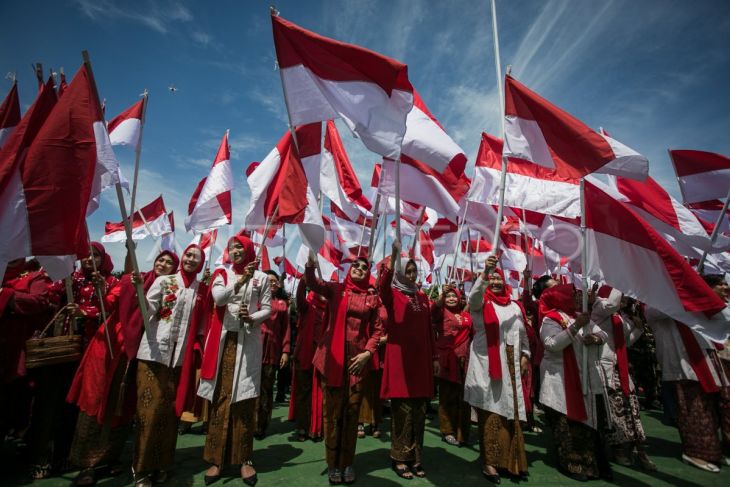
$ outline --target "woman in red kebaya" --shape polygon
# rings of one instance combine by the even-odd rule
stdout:
[[[315,276],[315,263],[311,256],[306,266],[305,279],[308,287],[327,299],[329,316],[327,326],[315,352],[313,365],[321,377],[324,394],[324,431],[329,484],[352,483],[356,480],[353,468],[360,406],[362,399],[362,379],[372,369],[372,359],[383,331],[382,326],[382,309],[380,300],[370,285],[370,264],[365,258],[358,258],[352,265],[343,283],[322,281]]]
[[[397,260],[400,254],[400,242],[396,240],[393,244],[391,257],[382,270],[378,283],[379,293],[388,313],[386,328],[388,339],[385,350],[385,362],[380,396],[384,399],[391,399],[391,414],[392,420],[390,454],[394,471],[402,478],[425,477],[425,471],[422,464],[422,453],[427,406],[433,394],[433,374],[438,372],[439,365],[436,353],[428,299],[417,287],[417,267],[412,259]]]

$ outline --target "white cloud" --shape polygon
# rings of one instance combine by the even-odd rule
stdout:
[[[94,21],[111,20],[126,20],[139,23],[159,33],[166,34],[174,23],[185,23],[193,20],[193,16],[189,10],[179,2],[173,1],[149,1],[135,7],[126,6],[122,7],[119,3],[109,0],[76,0],[77,5],[81,12]]]

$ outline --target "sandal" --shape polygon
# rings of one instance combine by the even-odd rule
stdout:
[[[72,485],[79,487],[83,487],[94,486],[97,480],[96,477],[96,473],[94,468],[88,468],[80,471],[74,480]]]
[[[381,436],[381,432],[377,427],[373,427],[372,433],[372,437],[375,438],[380,438]]]
[[[34,480],[39,480],[51,477],[52,468],[50,464],[46,464],[42,465],[38,464],[30,465],[30,477]]]
[[[450,445],[455,446],[460,446],[460,444],[458,440],[451,434],[447,435],[446,435],[442,438],[442,442],[443,441]]]
[[[408,466],[404,463],[393,461],[392,466],[393,471],[400,477],[404,479],[411,480],[414,478],[413,474]]]
[[[411,471],[416,477],[420,478],[424,478],[426,477],[426,473],[421,463],[416,465],[413,465],[413,467],[411,467]]]
[[[168,478],[168,472],[164,470],[159,470],[154,473],[154,474],[152,478],[153,483],[157,484],[161,484],[166,482]]]
[[[712,463],[708,462],[703,464],[690,457],[683,453],[681,457],[683,462],[696,467],[702,470],[714,473],[718,473],[721,469]]]
[[[251,460],[248,460],[242,463],[241,472],[241,476],[243,483],[251,487],[255,486],[258,481],[257,473],[253,467],[253,464]],[[254,469],[254,474],[247,477],[243,477],[244,466],[248,466],[252,469]]]
[[[347,466],[349,467],[345,467],[343,474],[342,480],[344,484],[349,485],[353,484],[355,482],[356,478],[354,470],[352,466]]]
[[[366,434],[365,433],[365,429],[363,424],[358,424],[357,431],[357,437],[360,439],[365,438]]]
[[[342,483],[343,477],[342,479],[342,474],[340,470],[336,468],[333,468],[328,470],[328,480],[330,485],[338,485]]]
[[[306,431],[302,430],[298,430],[295,437],[296,441],[301,442],[303,442],[307,440],[307,436]]]

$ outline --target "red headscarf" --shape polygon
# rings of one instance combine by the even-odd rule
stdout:
[[[582,422],[588,418],[583,397],[580,374],[574,348],[572,344],[563,349],[563,363],[564,371],[563,384],[566,400],[567,415],[569,419]],[[558,323],[561,327],[566,328],[568,324],[560,313],[561,311],[571,317],[575,317],[576,307],[574,296],[575,290],[572,284],[561,284],[544,290],[540,297],[539,304],[539,313],[542,318],[547,317]]]
[[[444,299],[444,307],[450,311],[459,314],[459,311],[462,307],[461,299],[462,301],[462,295],[460,291],[456,287],[452,287],[443,295],[450,293],[454,293],[458,300],[456,306],[452,307],[447,306]]]
[[[483,318],[487,343],[488,361],[488,368],[490,379],[502,380],[502,370],[499,343],[499,328],[500,324],[493,305],[505,307],[511,302],[512,287],[505,282],[503,270],[495,268],[493,272],[499,274],[503,282],[503,287],[501,292],[496,294],[487,286],[484,294],[483,307]]]
[[[247,265],[254,261],[256,257],[256,253],[253,242],[247,237],[243,235],[236,235],[230,238],[224,250],[224,261],[232,262],[228,253],[228,250],[232,242],[237,241],[244,247],[244,258],[242,262],[237,264],[233,262],[233,270],[235,274],[239,275],[243,274]]]
[[[345,340],[346,318],[350,293],[366,293],[370,287],[370,268],[368,267],[367,272],[363,279],[358,282],[352,280],[349,271],[343,284],[343,293],[337,297],[332,309],[336,310],[332,335],[330,346],[330,352],[327,357],[327,362],[325,368],[327,386],[338,387],[342,385],[345,351]]]
[[[98,252],[101,258],[101,265],[96,269],[100,274],[105,277],[109,276],[113,270],[114,266],[111,257],[107,253],[104,247],[101,243],[97,242],[91,242],[90,245],[93,248]]]
[[[183,253],[183,257],[190,249],[195,248],[199,251],[201,255],[201,259],[198,266],[194,271],[190,272],[184,270],[182,261],[180,261],[179,270],[182,276],[185,288],[188,288],[195,280],[198,273],[203,269],[205,262],[205,254],[203,250],[199,245],[195,244],[188,245]]]

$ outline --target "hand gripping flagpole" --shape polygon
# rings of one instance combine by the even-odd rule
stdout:
[[[135,251],[134,243],[132,239],[132,233],[130,221],[127,214],[121,185],[118,180],[115,185],[122,221],[124,223],[126,236],[126,246],[131,257],[134,274],[135,276],[139,275],[139,268]],[[137,293],[138,302],[145,330],[148,330],[148,318],[146,296],[142,287],[142,284],[135,279],[133,279]],[[100,103],[97,89],[94,78],[89,56],[88,51],[84,50],[82,55],[90,80],[90,84],[98,105]]]
[[[130,205],[130,211],[131,215],[130,218],[132,218],[136,210],[136,198],[138,183],[138,178],[139,168],[144,127],[146,122],[146,112],[148,103],[149,93],[146,88],[141,95],[143,99],[142,116],[139,137],[135,151],[135,161],[133,177],[133,182]]]
[[[492,25],[494,53],[498,93],[500,104],[501,138],[505,141],[505,99],[503,91],[503,81],[501,71],[501,65],[495,0],[491,0]],[[504,204],[507,166],[507,159],[504,155],[504,148],[503,150],[499,188],[499,200],[497,212],[497,219],[495,225],[495,230],[492,239],[492,255],[497,253],[499,242],[499,232],[502,220]]]

